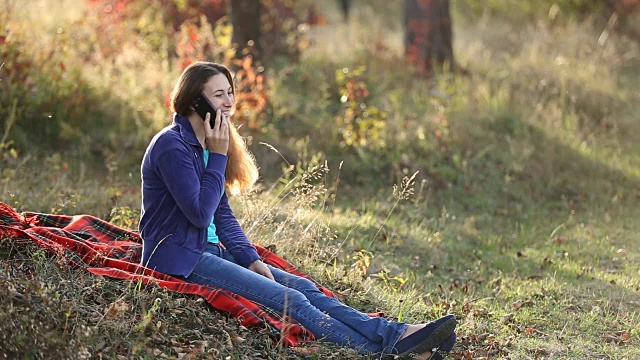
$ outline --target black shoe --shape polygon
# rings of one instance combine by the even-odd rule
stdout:
[[[456,334],[457,333],[453,332],[448,339],[443,342],[438,348],[433,350],[429,360],[440,360],[444,359],[447,355],[453,348],[455,344],[456,340]]]
[[[453,343],[455,343],[455,335],[454,331],[457,324],[457,321],[454,315],[450,314],[429,323],[419,330],[403,339],[397,342],[394,348],[394,353],[399,355],[398,359],[412,359],[414,355],[420,354],[429,351],[435,353],[441,346],[444,352],[445,342],[449,345],[448,341],[453,333],[454,334]],[[454,346],[451,343],[451,348]]]

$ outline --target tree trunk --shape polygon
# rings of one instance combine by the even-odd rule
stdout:
[[[452,46],[452,35],[449,5],[449,0],[404,0],[405,49],[405,56],[408,62],[415,64],[420,70],[429,73],[436,68],[454,69],[455,64]]]
[[[261,38],[261,15],[260,8],[262,3],[258,0],[231,0],[231,18],[233,29],[233,34],[232,38],[233,42],[237,46],[236,57],[242,58],[248,55],[253,56],[254,61],[260,60],[262,55]]]
[[[339,0],[339,3],[343,18],[346,23],[349,19],[349,17],[351,6],[351,0]]]

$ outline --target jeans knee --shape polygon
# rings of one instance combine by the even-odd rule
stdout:
[[[289,307],[298,307],[304,305],[304,303],[308,301],[304,295],[299,291],[295,289],[291,288],[285,288],[284,299],[283,299],[285,304],[288,304]]]
[[[303,293],[297,290],[291,288],[287,288],[284,298],[284,311],[291,314],[293,318],[299,321],[303,319],[314,319],[314,321],[329,321],[330,316],[319,311]]]
[[[307,279],[303,278],[298,278],[293,287],[308,297],[310,295],[316,296],[318,295],[322,295],[321,291],[319,290],[313,282]]]

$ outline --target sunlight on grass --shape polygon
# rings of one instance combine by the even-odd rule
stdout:
[[[27,24],[32,31],[33,35],[54,31],[68,23],[79,19],[82,15],[87,6],[86,1],[78,0],[61,0],[57,1],[47,0],[28,0],[24,1],[6,1],[6,5],[13,5],[7,8],[15,13],[15,19],[21,20],[15,24]]]
[[[464,12],[454,9],[454,44],[457,60],[467,73],[436,73],[429,80],[421,77],[403,63],[401,14],[396,2],[358,2],[349,21],[344,23],[334,2],[317,3],[329,24],[310,29],[311,45],[297,62],[277,61],[265,67],[269,103],[261,132],[243,128],[263,174],[257,190],[231,199],[237,216],[252,241],[275,251],[339,294],[347,303],[367,312],[382,310],[391,318],[420,323],[453,311],[460,319],[456,358],[640,358],[640,252],[638,248],[640,191],[639,90],[640,45],[623,36],[602,37],[591,21],[556,23],[547,18],[518,25],[496,18],[464,19]],[[17,151],[7,142],[0,145],[2,201],[22,211],[96,215],[128,228],[136,228],[140,198],[138,165],[150,135],[170,121],[164,102],[178,71],[167,43],[155,52],[141,42],[123,42],[114,58],[104,57],[98,49],[72,49],[57,53],[68,67],[74,67],[92,93],[72,93],[69,97],[87,102],[106,94],[109,98],[92,109],[86,121],[118,129],[136,129],[98,143],[88,135],[88,152],[52,153]],[[131,303],[121,320],[80,318],[90,335],[75,333],[88,349],[100,348],[102,330],[142,357],[160,356],[147,348],[150,340],[162,342],[168,332],[185,340],[227,339],[239,334],[250,339],[245,347],[213,342],[208,347],[221,349],[220,356],[249,357],[254,351],[274,359],[294,354],[275,345],[263,334],[239,328],[216,312],[202,312],[202,303],[151,287],[133,290],[113,281],[97,280],[75,270],[55,268],[55,261],[41,253],[19,252],[11,246],[0,251],[2,264],[28,263],[46,284],[65,278],[58,286],[71,306],[101,315],[109,305],[121,300]],[[90,39],[92,18],[75,28],[69,24],[82,16],[85,1],[34,0],[16,8],[12,24],[23,41],[55,52],[57,38],[70,47],[90,46],[73,38]],[[364,146],[348,146],[340,136],[351,118],[362,120],[366,115],[385,126],[374,145],[372,132],[363,131]],[[347,78],[368,91],[349,106],[343,100]],[[316,357],[360,358],[353,352],[322,345]],[[374,118],[367,110],[374,107],[384,114]],[[91,55],[83,60],[72,57],[75,52]],[[96,149],[109,143],[115,150]],[[59,94],[77,89],[67,85]]]

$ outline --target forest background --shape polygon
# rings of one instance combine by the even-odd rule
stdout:
[[[640,357],[640,208],[640,35],[639,0],[566,0],[518,1],[496,0],[417,1],[157,0],[2,0],[0,15],[0,200],[22,211],[94,215],[135,230],[140,210],[140,161],[150,138],[171,120],[167,105],[173,84],[184,67],[200,58],[224,63],[233,69],[239,96],[235,118],[262,172],[256,190],[233,198],[234,209],[252,241],[271,248],[338,293],[345,302],[363,311],[383,310],[391,318],[417,323],[451,312],[461,318],[454,359],[635,359]],[[61,263],[36,247],[19,247],[4,238],[0,243],[0,353],[10,357],[46,358],[213,358],[217,359],[360,358],[354,351],[321,344],[287,350],[261,332],[238,326],[235,320],[205,306],[201,299],[97,277]],[[452,50],[444,59],[425,57],[406,37],[408,32],[437,32],[452,29]],[[430,27],[409,25],[403,7],[446,6]],[[260,27],[237,26],[257,11]],[[253,12],[232,11],[234,6],[253,3]],[[251,44],[237,40],[248,33],[261,37]]]

